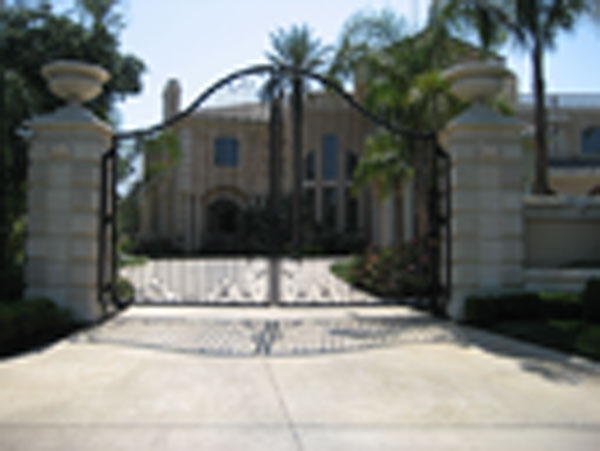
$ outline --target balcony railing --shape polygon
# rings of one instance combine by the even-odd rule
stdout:
[[[600,93],[559,93],[557,94],[548,94],[546,97],[546,107],[549,109],[557,108],[572,109],[600,109]],[[534,94],[519,94],[519,102],[520,106],[533,107],[535,100]]]
[[[600,168],[600,156],[594,156],[587,158],[576,158],[572,157],[568,158],[549,158],[549,166],[552,168]]]

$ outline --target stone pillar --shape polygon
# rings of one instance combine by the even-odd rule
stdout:
[[[523,153],[521,143],[521,134],[525,124],[516,118],[503,116],[476,101],[469,109],[448,124],[441,136],[442,144],[451,157],[452,251],[452,294],[447,313],[454,319],[460,320],[464,318],[464,301],[468,296],[476,294],[496,294],[522,290],[524,278],[523,215]],[[486,74],[475,74],[466,69],[459,81],[456,77],[454,83],[460,81],[462,90],[468,90],[469,83],[480,89]]]
[[[112,135],[111,128],[78,103],[96,97],[100,91],[102,83],[108,79],[108,74],[99,67],[73,62],[57,62],[44,67],[43,72],[53,92],[70,101],[69,105],[61,108],[52,113],[34,118],[29,124],[32,134],[29,151],[27,240],[26,247],[26,297],[45,297],[59,305],[70,309],[79,320],[93,321],[101,317],[102,311],[98,298],[97,262],[98,254],[100,175],[101,155],[109,149]]]

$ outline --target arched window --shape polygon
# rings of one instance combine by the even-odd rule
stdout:
[[[225,136],[223,137],[218,137],[214,143],[214,160],[216,166],[225,167],[237,167],[239,164],[239,143],[237,139]]]
[[[590,155],[600,155],[600,127],[588,127],[582,131],[581,136],[581,150],[583,154]]]

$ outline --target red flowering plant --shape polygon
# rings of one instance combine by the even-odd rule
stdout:
[[[351,282],[370,292],[382,296],[394,298],[405,296],[412,296],[426,293],[428,285],[428,268],[429,258],[426,250],[416,242],[404,244],[400,247],[370,247],[358,257],[352,260],[352,267],[350,273]]]

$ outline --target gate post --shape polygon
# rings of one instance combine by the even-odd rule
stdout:
[[[442,144],[451,157],[451,233],[452,245],[451,256],[452,272],[451,281],[452,287],[447,312],[452,319],[461,320],[465,318],[464,303],[467,296],[481,294],[500,294],[523,289],[523,225],[522,204],[524,183],[521,135],[525,124],[517,118],[502,116],[481,102],[500,91],[509,72],[498,62],[478,62],[459,65],[449,69],[445,75],[457,95],[474,102],[467,110],[449,123],[441,135]]]
[[[88,322],[99,319],[103,312],[98,300],[98,283],[97,272],[100,192],[100,167],[102,154],[110,147],[113,132],[109,126],[80,104],[96,97],[109,77],[108,73],[100,67],[73,61],[58,61],[42,67],[42,73],[54,94],[68,101],[68,105],[48,114],[37,116],[28,125],[32,133],[29,146],[27,236],[26,249],[26,297],[46,297],[59,305],[70,309],[77,319]]]

